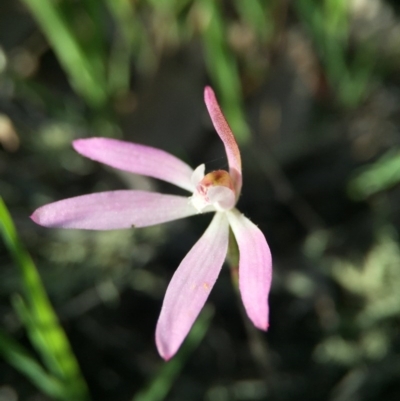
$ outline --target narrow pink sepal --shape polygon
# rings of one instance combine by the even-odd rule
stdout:
[[[263,330],[267,330],[269,323],[269,314],[268,297],[270,289],[272,277],[272,260],[270,250],[266,240],[261,230],[235,208],[231,211],[227,212],[228,219],[238,245],[239,251],[239,287],[242,299],[246,312],[250,319],[256,327]]]
[[[198,213],[186,197],[162,194],[151,192],[131,190],[119,190],[117,191],[103,192],[80,196],[59,201],[40,207],[31,215],[31,219],[37,224],[48,227],[68,228],[75,229],[107,230],[149,226],[190,216]]]
[[[159,179],[171,183],[191,192],[193,192],[193,187],[191,181],[191,177],[193,170],[184,162],[172,155],[162,150],[147,146],[114,139],[93,137],[95,138],[81,139],[73,141],[73,146],[76,151],[82,155],[91,159],[118,169]]]
[[[170,359],[177,351],[184,340],[205,303],[221,269],[227,253],[229,230],[225,213],[217,212],[206,231],[185,257],[173,276],[167,289],[156,330],[156,342],[159,353],[166,360]]]
[[[226,152],[231,175],[234,181],[236,195],[239,196],[242,184],[242,173],[240,152],[236,141],[232,132],[222,112],[212,88],[206,85],[204,92],[204,98],[210,117],[217,132],[224,144]]]

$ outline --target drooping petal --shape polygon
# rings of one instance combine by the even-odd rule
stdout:
[[[226,213],[231,227],[237,242],[239,250],[239,287],[243,303],[248,316],[255,326],[263,330],[267,330],[269,323],[269,315],[268,298],[272,277],[272,260],[270,250],[265,238],[260,229],[236,209],[234,209]]]
[[[131,190],[120,190],[116,191],[103,192],[80,196],[58,201],[38,208],[31,216],[32,220],[41,226],[52,227],[97,230],[107,230],[149,226],[190,216],[198,213],[186,197],[162,194],[151,192]]]
[[[227,253],[229,230],[225,213],[216,213],[210,225],[202,236],[185,257],[173,276],[166,293],[156,330],[156,341],[158,350],[161,356],[166,360],[170,359],[176,352],[189,331],[203,306],[218,276]]]
[[[238,196],[240,192],[242,184],[242,173],[240,152],[236,141],[232,132],[223,114],[213,91],[211,87],[207,86],[204,92],[204,97],[207,108],[214,126],[217,132],[224,144],[230,169],[230,173],[234,181],[236,194]]]
[[[171,183],[191,192],[194,190],[191,182],[191,178],[193,171],[187,164],[174,156],[162,150],[147,146],[114,139],[93,137],[95,138],[82,139],[74,140],[73,145],[74,149],[82,155],[91,159],[118,169],[159,179]]]

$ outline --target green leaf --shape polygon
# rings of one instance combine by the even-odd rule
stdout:
[[[350,197],[355,200],[362,200],[367,198],[370,196],[388,189],[400,183],[400,153],[397,148],[386,153],[375,162],[366,166],[362,167],[356,171],[354,175],[350,180],[348,186],[348,192]]]
[[[49,370],[63,382],[71,395],[76,400],[84,400],[88,398],[86,385],[81,374],[79,367],[64,331],[51,305],[35,265],[29,254],[18,237],[16,230],[10,215],[2,199],[0,197],[0,233],[20,272],[24,291],[24,298],[16,298],[15,306],[24,323],[29,335]]]
[[[0,331],[0,353],[7,362],[17,370],[23,374],[35,385],[46,394],[57,399],[65,399],[66,390],[61,381],[48,374],[29,352],[11,337],[1,330]]]
[[[50,0],[22,0],[30,10],[42,29],[54,51],[60,63],[69,77],[71,84],[74,88],[86,101],[89,105],[98,108],[102,107],[106,103],[108,94],[104,75],[101,70],[101,65],[95,62],[96,58],[84,51],[74,31],[63,14],[60,10],[57,2]]]

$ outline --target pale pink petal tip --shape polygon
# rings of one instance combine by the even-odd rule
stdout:
[[[34,222],[39,225],[41,225],[40,221],[40,217],[37,212],[36,210],[30,217],[30,219]]]
[[[205,303],[218,276],[226,256],[229,236],[228,222],[224,213],[216,213],[211,223],[203,235],[185,257],[173,276],[166,292],[156,330],[156,343],[159,353],[163,359],[167,360],[174,356],[187,335]]]
[[[263,331],[267,331],[269,328],[268,315],[266,319],[264,316],[262,316],[257,319],[252,318],[254,319],[252,321],[254,325],[254,326]]]
[[[82,147],[85,147],[85,141],[87,144],[88,139],[84,139],[80,138],[82,139],[77,139],[72,141],[72,145],[74,149],[78,152],[79,152]],[[93,138],[89,138],[89,140],[98,139],[95,137],[91,137]]]
[[[239,287],[243,303],[247,314],[249,318],[257,328],[266,331],[269,325],[269,312],[268,299],[272,278],[272,260],[270,250],[263,234],[259,228],[235,209],[227,213],[230,225],[237,241],[240,256],[239,261]]]
[[[80,155],[120,170],[156,178],[171,183],[191,192],[193,192],[193,187],[190,180],[193,170],[185,163],[173,155],[160,149],[147,146],[110,138],[106,138],[92,137],[94,138],[78,139],[73,141],[73,147]]]
[[[189,203],[186,197],[142,191],[128,190],[118,190],[84,195],[59,201],[42,206],[33,213],[31,217],[34,222],[45,227],[51,227],[77,229],[102,230],[125,229],[135,227],[144,227],[174,220],[196,214],[197,210]]]
[[[213,90],[210,86],[206,86],[204,90],[204,99],[206,103],[216,101],[215,94]]]

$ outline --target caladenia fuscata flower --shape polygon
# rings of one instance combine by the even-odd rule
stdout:
[[[272,264],[270,250],[263,234],[258,227],[235,208],[242,186],[241,156],[236,141],[211,88],[206,87],[204,92],[205,102],[215,128],[225,147],[230,171],[218,170],[205,174],[204,163],[193,170],[184,162],[163,150],[113,139],[99,138],[77,139],[72,144],[77,152],[84,156],[118,169],[159,179],[177,185],[192,194],[188,197],[135,190],[120,190],[90,194],[63,200],[40,207],[31,216],[33,221],[43,226],[76,229],[107,230],[149,226],[201,213],[214,212],[214,217],[205,232],[184,258],[172,278],[167,289],[156,330],[156,342],[160,355],[167,360],[175,354],[185,338],[205,303],[222,267],[227,254],[229,242],[229,228],[233,233],[239,249],[239,289],[247,315],[257,328],[267,331],[269,314],[268,299],[272,275]]]

